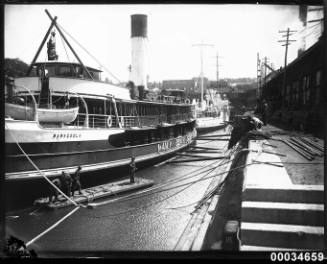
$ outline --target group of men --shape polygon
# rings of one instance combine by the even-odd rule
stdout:
[[[53,184],[63,192],[66,196],[71,197],[69,196],[74,196],[75,191],[78,191],[80,195],[82,194],[81,189],[80,176],[81,166],[78,166],[77,170],[75,172],[72,177],[68,172],[62,171],[62,173],[60,177],[53,180],[52,181]],[[59,192],[56,188],[52,188],[52,192],[49,196],[49,203],[53,202],[53,196],[55,196],[54,202],[58,201],[58,198]]]
[[[71,197],[69,196],[74,196],[75,191],[79,191],[79,194],[82,195],[81,189],[80,176],[81,166],[78,166],[77,170],[75,172],[72,177],[68,172],[62,171],[61,177],[53,179],[52,182],[58,189],[60,189],[66,196]],[[135,162],[135,158],[133,155],[129,164],[130,172],[130,182],[131,184],[135,183],[135,173],[137,169]],[[55,202],[59,200],[58,199],[59,191],[55,188],[51,187],[51,193],[49,196],[49,203]],[[54,196],[54,201],[53,199]]]

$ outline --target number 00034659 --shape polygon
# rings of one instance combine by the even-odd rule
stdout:
[[[290,262],[297,261],[302,261],[306,262],[310,261],[322,261],[324,260],[324,256],[323,252],[272,252],[270,255],[270,260],[273,261],[281,262],[285,262],[292,261]]]

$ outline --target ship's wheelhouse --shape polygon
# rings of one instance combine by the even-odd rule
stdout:
[[[48,77],[63,77],[67,78],[88,79],[92,79],[81,65],[77,63],[57,62],[50,61],[48,62],[42,62],[34,63],[30,75],[32,77],[40,77],[44,76],[45,69]],[[93,80],[97,81],[101,81],[101,72],[103,71],[90,67],[86,67],[86,68],[92,76]]]

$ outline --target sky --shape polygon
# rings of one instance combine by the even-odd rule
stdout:
[[[216,81],[216,55],[219,54],[219,78],[227,78],[256,77],[257,52],[261,58],[266,57],[277,68],[283,65],[285,49],[278,40],[282,39],[279,30],[293,29],[300,31],[301,25],[299,19],[298,6],[261,5],[257,4],[245,5],[224,4],[210,5],[151,5],[5,5],[5,58],[18,58],[27,63],[31,62],[41,42],[51,23],[44,10],[47,9],[53,17],[58,16],[57,22],[93,56],[102,64],[102,70],[107,69],[122,82],[128,81],[129,76],[128,67],[131,63],[131,40],[130,15],[135,14],[146,14],[148,18],[148,73],[150,81],[159,81],[171,79],[188,79],[200,76],[200,49],[193,44],[207,43],[215,46],[203,48],[203,66],[204,76]],[[68,36],[66,36],[85,65],[99,68],[99,63],[93,59]],[[56,34],[58,60],[69,61],[77,61],[67,47],[64,49],[60,35]],[[299,45],[299,41],[292,43],[289,48],[288,61],[292,61],[296,58]],[[43,62],[46,58],[46,44],[37,60]],[[111,75],[104,71],[103,76],[115,81]],[[295,33],[292,37],[297,40],[300,33]]]

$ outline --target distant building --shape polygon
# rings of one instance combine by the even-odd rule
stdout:
[[[201,78],[197,77],[194,77],[194,78],[186,80],[163,80],[162,87],[162,89],[178,89],[183,90],[185,91],[187,96],[197,97],[200,98],[201,94]],[[209,89],[210,82],[207,78],[203,78],[203,93],[205,94],[207,90],[208,87]]]
[[[160,89],[161,91],[162,87],[162,83],[161,82],[157,82],[153,81],[155,82],[149,82],[148,81],[147,86],[149,90],[158,90]]]
[[[315,133],[318,135],[323,135],[324,127],[325,110],[326,106],[325,99],[326,88],[323,84],[324,57],[322,55],[325,48],[322,36],[315,44],[305,51],[297,58],[289,63],[286,68],[279,71],[268,81],[262,84],[262,96],[267,102],[270,107],[271,112],[276,122],[282,122],[290,124],[298,128],[306,131]]]

